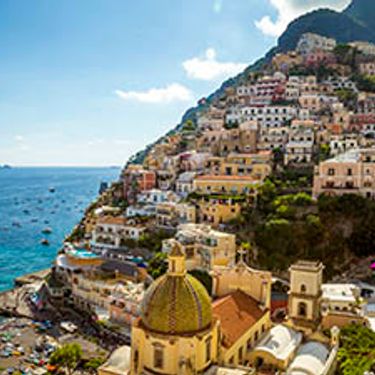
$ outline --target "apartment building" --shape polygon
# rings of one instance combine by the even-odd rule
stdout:
[[[353,149],[321,163],[315,168],[315,172],[313,188],[313,195],[316,199],[321,194],[333,195],[354,194],[359,194],[365,197],[375,199],[375,149]]]
[[[236,246],[235,235],[222,232],[212,229],[211,226],[202,224],[185,224],[179,226],[174,239],[163,241],[163,246],[162,251],[168,254],[173,247],[176,240],[181,245],[186,255],[186,261],[187,269],[204,269],[210,271],[216,267],[233,265],[235,263],[236,251]]]
[[[311,33],[304,33],[301,37],[297,45],[296,51],[302,55],[306,55],[320,50],[325,51],[330,51],[335,48],[337,43],[335,39],[325,37],[317,34]]]
[[[156,185],[156,176],[155,171],[145,170],[142,165],[130,165],[123,171],[122,178],[124,189],[124,196],[126,200],[130,203],[135,203],[137,199],[138,194],[143,191],[153,189]]]
[[[92,233],[92,241],[94,246],[105,247],[113,247],[117,248],[122,246],[123,242],[127,240],[138,240],[146,232],[146,228],[143,224],[138,224],[136,220],[123,217],[104,216],[99,218]]]
[[[201,194],[233,194],[231,195],[241,194],[250,195],[255,194],[256,187],[259,182],[260,181],[248,176],[208,175],[204,175],[202,176],[198,176],[194,181],[194,191]]]
[[[289,140],[285,148],[284,163],[287,165],[291,163],[297,164],[302,163],[311,163],[313,155],[314,147],[315,136],[313,130],[308,128],[300,128],[291,131],[289,135]]]

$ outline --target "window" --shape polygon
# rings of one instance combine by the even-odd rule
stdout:
[[[243,360],[243,349],[242,346],[239,350],[238,355],[240,365],[241,364]]]
[[[306,287],[303,283],[300,288],[301,293],[305,293],[306,291]]]
[[[206,362],[210,361],[211,359],[211,338],[208,338],[206,341]]]
[[[160,369],[162,369],[164,365],[164,357],[163,348],[159,345],[155,345],[154,350],[154,367]]]
[[[139,360],[139,354],[138,350],[135,350],[134,355],[134,367],[137,372]]]
[[[347,171],[347,175],[350,176],[352,176],[352,170],[350,167]]]
[[[335,175],[335,170],[333,168],[329,168],[331,169],[328,169],[328,175],[332,176]]]
[[[305,302],[300,302],[298,305],[298,315],[304,317],[306,317],[307,313],[307,306]]]

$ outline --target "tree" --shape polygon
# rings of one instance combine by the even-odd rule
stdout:
[[[96,374],[99,367],[105,362],[103,358],[99,357],[97,357],[91,359],[84,364],[84,369],[91,374]]]
[[[166,263],[167,256],[165,253],[159,252],[154,255],[154,256],[150,261],[148,265],[148,273],[155,279],[161,276],[166,273],[167,269],[167,261]]]
[[[375,371],[375,333],[368,328],[361,325],[350,325],[350,326],[343,328],[340,335],[340,348],[338,354],[339,363],[338,374],[341,375],[362,375],[369,371]]]
[[[188,120],[184,123],[183,127],[183,131],[190,132],[190,131],[194,131],[196,128],[196,127],[192,120]]]
[[[50,360],[50,364],[59,366],[65,369],[65,370],[68,375],[72,375],[74,371],[79,363],[82,357],[82,349],[80,345],[76,343],[71,343],[62,346],[54,351],[51,356]]]
[[[207,271],[203,270],[200,270],[196,269],[198,270],[193,270],[189,271],[189,275],[190,274],[202,283],[202,284],[206,289],[209,295],[213,294],[212,293],[212,278]]]

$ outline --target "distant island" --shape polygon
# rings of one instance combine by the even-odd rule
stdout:
[[[5,164],[4,165],[0,165],[0,169],[11,169],[13,168],[9,165]]]

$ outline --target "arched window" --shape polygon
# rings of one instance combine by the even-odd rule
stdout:
[[[305,302],[300,302],[298,305],[298,315],[301,316],[305,317],[307,314],[307,306]]]
[[[159,345],[155,345],[154,348],[154,368],[162,369],[164,366],[164,356],[163,347]]]
[[[211,338],[208,338],[206,341],[206,362],[209,362],[211,359]]]
[[[301,284],[300,289],[301,293],[305,293],[306,291],[306,285],[305,284]]]

